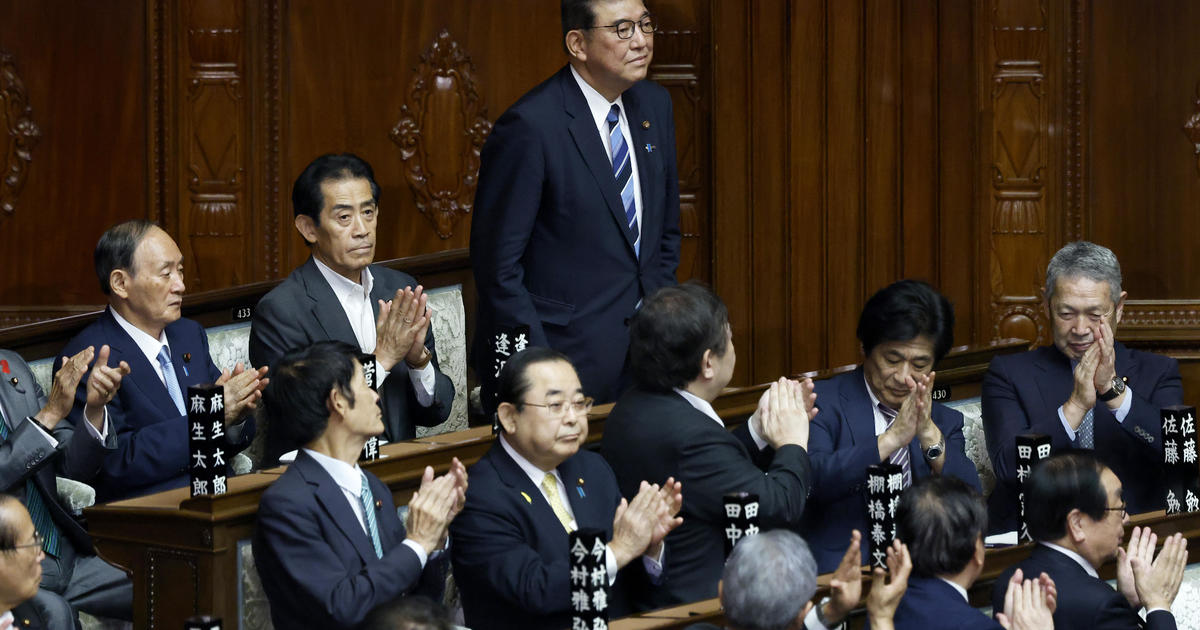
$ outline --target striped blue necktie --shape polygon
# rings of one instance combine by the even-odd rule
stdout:
[[[377,557],[381,559],[383,554],[376,517],[374,511],[374,499],[365,473],[360,469],[361,483],[361,488],[359,498],[364,514],[364,520],[367,526],[367,530]]]
[[[912,485],[912,474],[909,447],[907,443],[889,456],[889,463],[902,467],[904,489]],[[887,425],[889,429],[896,419],[898,412],[880,403],[879,408],[887,421]]]
[[[632,177],[632,163],[628,146],[624,139],[620,122],[620,105],[613,104],[606,119],[609,125],[609,138],[612,155],[613,172],[625,211],[625,218],[627,226],[633,236],[635,253],[640,256],[640,233],[637,220],[634,190],[634,183]]]
[[[43,549],[47,555],[58,557],[61,535],[49,512],[42,495],[31,475],[26,482],[26,506],[36,530],[43,538]],[[10,434],[10,430],[6,422],[0,420],[0,439],[7,440]],[[63,423],[69,421],[64,419]]]

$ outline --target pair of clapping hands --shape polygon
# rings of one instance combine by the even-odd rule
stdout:
[[[83,375],[91,367],[91,372],[86,385],[85,417],[98,431],[102,429],[104,420],[103,408],[117,393],[125,376],[132,370],[124,360],[116,366],[109,366],[110,346],[102,345],[97,355],[93,346],[89,346],[71,357],[62,357],[63,364],[55,374],[53,384],[45,405],[35,417],[43,426],[52,429],[67,416],[74,404],[75,395]],[[232,372],[224,369],[215,384],[224,386],[225,425],[234,423],[245,413],[255,408],[269,380],[265,376],[269,368],[247,369],[239,362]]]
[[[375,357],[383,369],[390,371],[402,360],[415,367],[422,367],[428,362],[429,352],[424,345],[432,314],[427,305],[427,296],[419,284],[414,291],[410,286],[397,290],[392,301],[379,300],[379,310],[376,319],[376,340]]]
[[[1010,581],[1006,594],[1004,611],[996,614],[997,620],[1006,630],[1043,630],[1054,627],[1052,617],[1056,604],[1056,592],[1054,582],[1044,573],[1035,580],[1024,580],[1021,570],[1017,570]],[[872,573],[872,585],[866,601],[870,627],[876,630],[892,630],[895,612],[905,591],[913,565],[907,546],[896,539],[887,550],[887,572],[877,566]],[[858,604],[862,593],[861,550],[861,532],[853,530],[850,543],[830,583],[830,598],[822,616],[834,622],[841,622]]]
[[[820,410],[815,406],[816,395],[813,391],[813,384],[810,378],[798,381],[782,377],[777,381],[772,383],[760,398],[756,410],[749,420],[755,433],[775,449],[787,444],[793,444],[807,449],[810,430],[810,422]]]
[[[413,494],[408,506],[408,512],[406,526],[407,538],[417,543],[429,554],[444,547],[449,525],[463,508],[468,485],[468,475],[465,467],[458,458],[454,456],[448,473],[435,477],[433,466],[427,466],[424,471],[419,489]]]
[[[1133,527],[1127,549],[1118,548],[1117,567],[1117,579],[1118,589],[1126,598],[1135,610],[1140,608],[1169,610],[1180,588],[1187,561],[1187,541],[1180,532],[1168,537],[1156,558],[1154,554],[1158,538],[1149,528]]]
[[[661,553],[663,542],[667,534],[682,523],[682,518],[677,516],[682,506],[682,485],[671,477],[661,486],[642,481],[638,492],[630,502],[623,498],[617,508],[613,523],[613,536],[609,544],[619,569],[640,555],[644,555],[657,559]]]

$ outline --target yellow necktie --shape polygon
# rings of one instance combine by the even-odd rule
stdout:
[[[558,485],[556,479],[553,474],[546,474],[541,484],[542,490],[555,514],[562,524],[568,533],[574,531],[572,524],[572,519],[566,509],[558,492]]]

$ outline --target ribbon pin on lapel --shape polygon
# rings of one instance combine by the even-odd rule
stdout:
[[[4,374],[10,374],[10,369],[9,364],[7,360],[0,360],[0,368]]]
[[[531,498],[526,492],[522,491],[520,493],[529,504],[533,503],[532,502]]]
[[[647,153],[652,153],[655,149],[656,148],[653,144],[647,143],[644,148]]]
[[[581,498],[585,498],[586,496],[584,489],[584,483],[585,483],[583,478],[578,478],[577,483],[577,491]]]

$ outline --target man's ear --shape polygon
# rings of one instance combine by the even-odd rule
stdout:
[[[1067,516],[1067,534],[1074,543],[1082,543],[1086,538],[1083,519],[1087,516],[1082,511],[1077,508],[1072,510]]]
[[[806,627],[805,620],[807,616],[814,606],[814,602],[810,599],[805,605],[793,622],[790,627],[802,630]]]
[[[1123,314],[1123,309],[1127,295],[1127,291],[1122,291],[1115,307],[1112,322],[1112,327],[1115,327],[1120,321]]]
[[[713,361],[714,355],[713,351],[710,349],[706,349],[701,359],[700,376],[703,380],[710,380],[715,377],[715,372],[716,372]]]
[[[569,56],[582,62],[586,62],[587,57],[584,45],[584,34],[579,30],[571,30],[564,36],[564,43]]]
[[[350,406],[349,402],[339,388],[335,386],[331,389],[326,401],[327,408],[330,413],[330,422],[335,418],[344,418]]]
[[[132,280],[132,274],[128,271],[124,269],[115,269],[110,272],[109,279],[110,293],[124,299],[128,299],[130,286]]]
[[[304,239],[310,245],[317,243],[317,228],[316,224],[312,218],[306,214],[300,214],[295,217],[294,222],[295,227]]]
[[[516,434],[517,428],[517,424],[516,419],[518,412],[514,404],[507,402],[503,402],[499,404],[496,412],[501,425],[506,433],[510,435]]]

